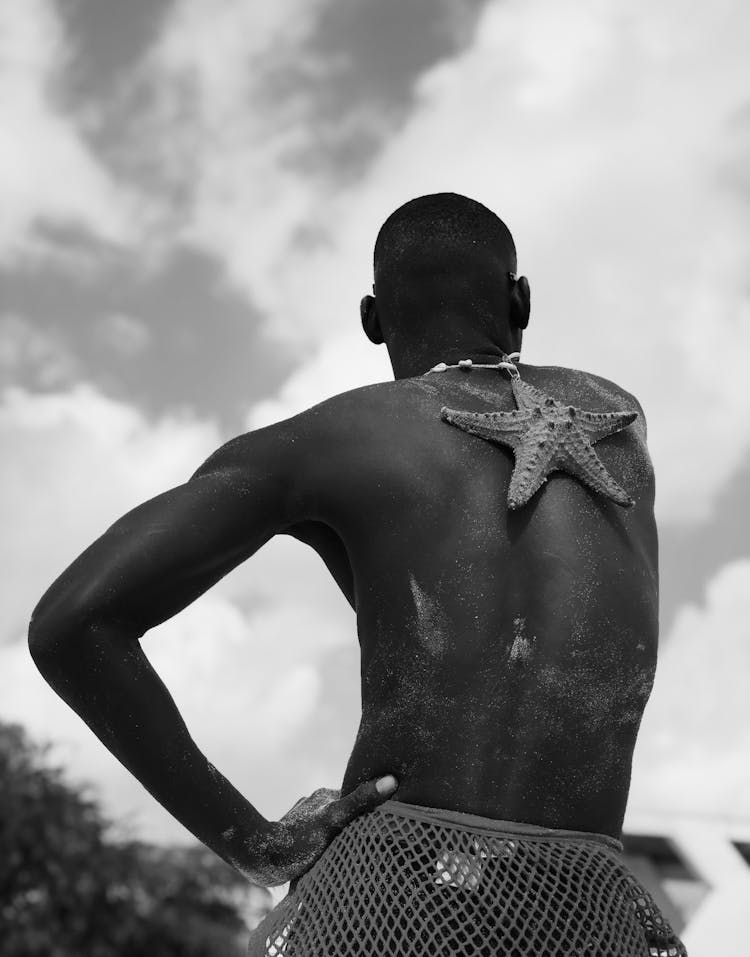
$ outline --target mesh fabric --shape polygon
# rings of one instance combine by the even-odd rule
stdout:
[[[622,862],[620,843],[603,835],[553,830],[390,801],[351,822],[252,933],[248,957],[417,957],[634,957],[687,957],[685,949],[646,890]]]

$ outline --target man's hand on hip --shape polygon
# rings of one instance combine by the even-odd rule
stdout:
[[[365,782],[342,798],[338,790],[319,788],[309,796],[301,798],[278,822],[272,823],[269,833],[262,838],[257,849],[258,861],[252,876],[256,882],[265,886],[275,886],[295,879],[307,871],[324,852],[339,832],[358,816],[371,810],[391,797],[398,787],[398,782],[393,775]]]

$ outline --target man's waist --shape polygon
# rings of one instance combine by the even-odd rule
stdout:
[[[483,836],[496,838],[519,837],[543,841],[558,841],[591,842],[599,844],[621,853],[624,847],[621,842],[610,835],[595,832],[572,829],[553,828],[528,822],[510,821],[449,809],[431,807],[390,799],[377,807],[373,813],[390,814],[405,818],[436,824],[443,827],[466,831]]]

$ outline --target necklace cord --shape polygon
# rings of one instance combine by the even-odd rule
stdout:
[[[461,359],[458,363],[449,365],[444,362],[440,362],[427,371],[424,375],[437,372],[443,372],[450,368],[460,368],[466,371],[470,371],[475,368],[505,370],[509,372],[511,378],[521,378],[515,363],[520,361],[520,352],[513,352],[509,354],[503,353],[503,358],[499,363],[493,364],[474,363],[471,359]]]

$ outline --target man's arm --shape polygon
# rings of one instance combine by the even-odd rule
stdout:
[[[305,462],[285,423],[238,438],[214,454],[188,482],[143,504],[121,518],[96,541],[52,585],[33,612],[29,633],[30,652],[45,679],[161,804],[202,841],[253,879],[256,875],[253,854],[269,833],[270,823],[211,765],[194,743],[171,696],[144,655],[139,640],[146,631],[177,613],[299,516],[294,512]]]
[[[272,427],[236,440],[214,454],[189,481],[139,506],[116,522],[75,561],[48,590],[32,613],[28,644],[35,662],[50,685],[83,719],[106,746],[172,815],[223,858],[250,867],[253,862],[237,860],[248,837],[267,832],[270,824],[204,757],[193,742],[172,698],[143,653],[139,640],[145,632],[179,612],[288,524],[295,490],[289,443]]]

